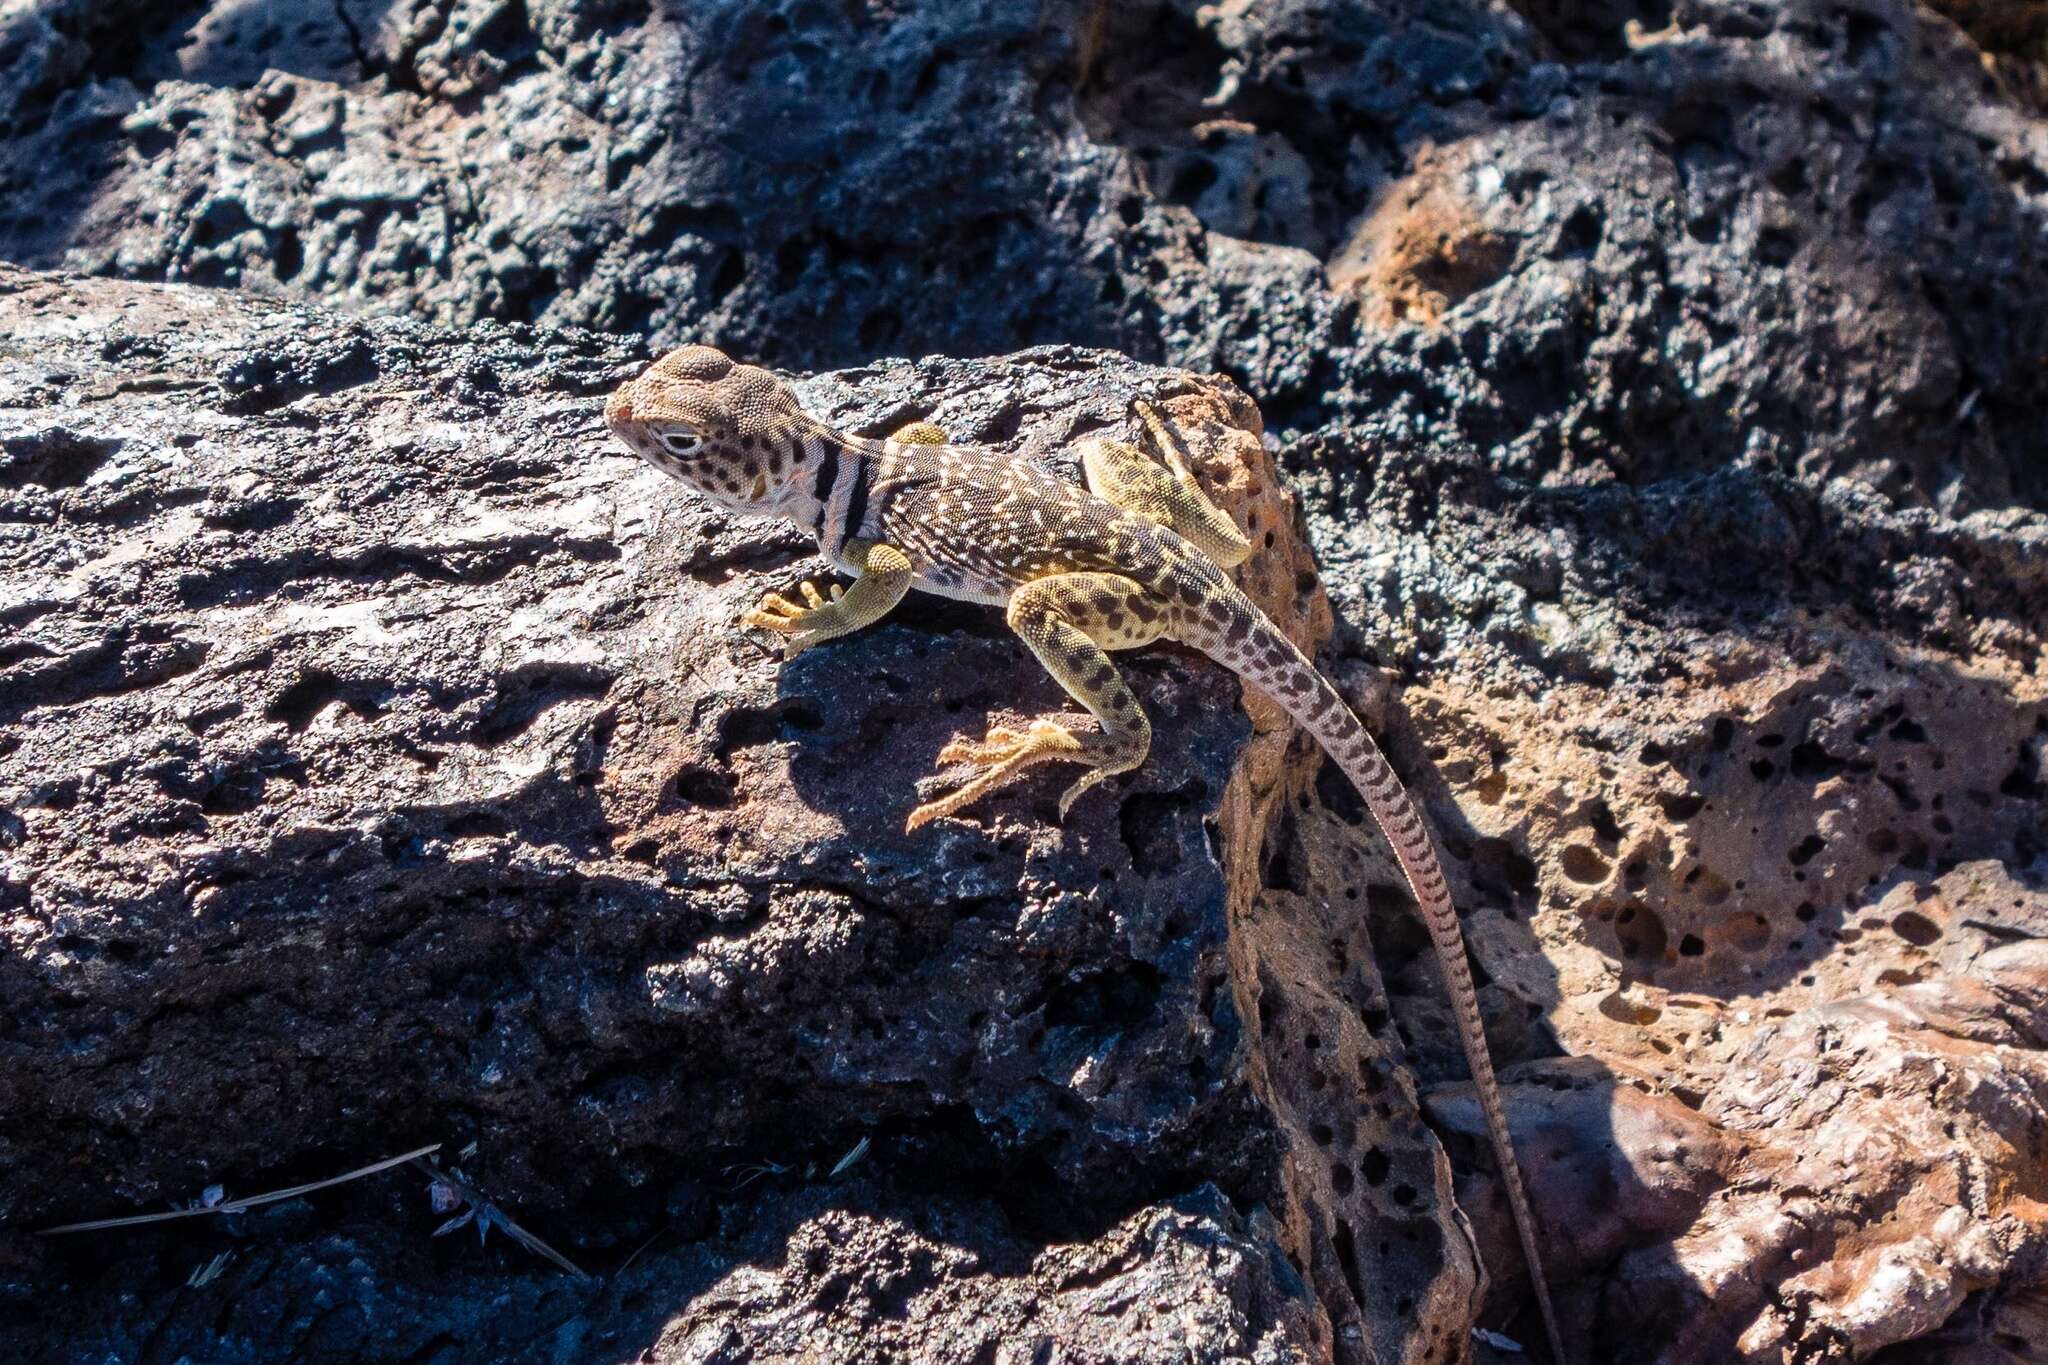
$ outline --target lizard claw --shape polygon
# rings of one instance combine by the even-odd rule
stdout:
[[[963,738],[956,738],[943,747],[937,760],[942,766],[965,762],[982,763],[1000,762],[1014,747],[1022,737],[1018,732],[1003,726],[994,726],[989,729],[984,740],[979,743]]]
[[[831,585],[829,599],[812,581],[803,581],[794,591],[805,600],[802,606],[779,593],[766,593],[757,607],[743,614],[741,621],[745,626],[773,631],[786,637],[785,659],[793,659],[810,647],[832,637],[834,633],[823,629],[826,623],[820,615],[831,611],[844,595],[844,585]]]
[[[1086,771],[1068,787],[1059,800],[1057,809],[1059,822],[1064,823],[1072,807],[1080,796],[1112,774],[1108,767],[1093,767]]]
[[[945,746],[938,758],[942,765],[967,762],[985,770],[951,793],[915,808],[907,819],[906,832],[913,831],[934,819],[955,813],[983,795],[1009,783],[1024,769],[1042,761],[1060,759],[1085,761],[1083,740],[1066,727],[1052,720],[1040,718],[1022,732],[1002,726],[991,727],[980,744],[957,738]],[[1084,779],[1069,796],[1093,783]],[[1062,816],[1068,803],[1062,802]]]
[[[800,628],[798,622],[807,610],[772,591],[764,595],[759,605],[745,614],[742,619],[744,624],[774,630],[788,631]]]

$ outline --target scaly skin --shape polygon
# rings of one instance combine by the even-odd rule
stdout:
[[[841,595],[801,584],[802,604],[772,593],[744,621],[785,635],[788,656],[881,619],[911,589],[1006,608],[1007,620],[1056,680],[1097,719],[1099,730],[1079,730],[1049,716],[1020,731],[994,727],[979,744],[956,739],[939,758],[980,768],[971,781],[908,814],[910,829],[952,814],[1042,762],[1078,763],[1085,770],[1060,799],[1062,817],[1081,794],[1106,777],[1138,768],[1150,748],[1150,723],[1108,655],[1166,638],[1200,650],[1270,696],[1314,737],[1360,791],[1395,853],[1436,947],[1555,1360],[1564,1358],[1454,906],[1422,818],[1380,751],[1331,684],[1223,572],[1249,557],[1250,545],[1181,464],[1170,473],[1130,445],[1091,439],[1080,451],[1087,489],[1058,480],[1031,463],[976,448],[948,445],[940,431],[921,422],[884,441],[845,436],[809,418],[774,375],[699,345],[673,351],[612,395],[605,410],[610,429],[648,461],[731,511],[789,519],[815,534],[825,555],[857,577]],[[1173,458],[1159,415],[1139,405],[1151,439]]]

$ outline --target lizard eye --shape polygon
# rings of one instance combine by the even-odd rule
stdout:
[[[703,446],[702,437],[690,433],[665,431],[658,434],[658,440],[670,453],[682,457],[693,455]]]

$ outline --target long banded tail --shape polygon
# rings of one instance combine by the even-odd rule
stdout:
[[[1440,863],[1417,808],[1377,745],[1329,681],[1248,598],[1230,588],[1230,620],[1222,626],[1190,634],[1183,640],[1232,670],[1271,698],[1316,739],[1363,797],[1394,852],[1431,936],[1452,1002],[1461,1039],[1508,1195],[1553,1358],[1561,1365],[1565,1357],[1535,1238],[1534,1224],[1507,1127],[1499,1088],[1485,1039],[1462,932]]]

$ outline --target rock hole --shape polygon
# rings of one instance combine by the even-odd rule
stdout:
[[[507,822],[502,816],[486,811],[472,811],[455,817],[444,824],[444,831],[450,839],[503,836],[509,829]]]
[[[715,304],[722,302],[727,298],[743,283],[745,276],[745,257],[739,250],[728,248],[722,253],[709,285],[710,300]]]
[[[1740,951],[1751,953],[1760,952],[1768,946],[1771,934],[1769,923],[1759,914],[1752,912],[1741,912],[1731,917],[1724,925],[1724,932],[1729,942]]]
[[[1688,793],[1679,795],[1659,794],[1657,800],[1666,818],[1677,823],[1682,823],[1696,816],[1705,806],[1707,798],[1695,794]]]
[[[1354,1295],[1363,1296],[1365,1292],[1365,1281],[1362,1276],[1358,1255],[1349,1220],[1338,1218],[1332,1233],[1332,1240],[1347,1281]]]
[[[1334,762],[1325,762],[1319,768],[1315,783],[1316,794],[1324,806],[1349,826],[1360,827],[1366,822],[1369,812],[1364,799],[1345,777]]]
[[[1297,833],[1294,810],[1289,809],[1273,829],[1266,842],[1261,861],[1261,885],[1268,890],[1301,895],[1308,895],[1310,879],[1305,853]]]
[[[293,734],[303,732],[318,713],[341,696],[341,685],[336,676],[323,670],[311,669],[302,673],[296,681],[267,708],[265,714],[268,719],[284,723]]]
[[[1845,766],[1843,761],[1830,754],[1817,742],[1807,741],[1794,748],[1790,761],[1790,768],[1794,777],[1807,781],[1818,781],[1840,773]]]
[[[60,426],[34,433],[0,439],[0,488],[19,488],[33,483],[49,490],[82,485],[124,447],[121,439],[85,435]]]
[[[1588,202],[1575,207],[1561,226],[1553,252],[1555,257],[1588,257],[1596,252],[1604,236],[1605,218],[1600,205],[1596,202]]]
[[[2001,782],[1998,790],[2003,796],[2028,800],[2039,800],[2048,795],[2048,787],[2044,787],[2041,776],[2039,755],[2030,743],[2019,746],[2016,766]]]
[[[1930,946],[1941,938],[1943,932],[1932,920],[1916,911],[1906,910],[1891,921],[1891,929],[1900,937],[1913,946],[1923,948]]]
[[[728,774],[712,766],[700,764],[689,764],[680,769],[671,784],[676,797],[688,805],[717,810],[731,809],[736,803],[735,786]]]
[[[1767,176],[1769,183],[1781,193],[1789,197],[1803,194],[1809,189],[1808,166],[1804,157],[1792,156],[1771,170]]]
[[[614,676],[607,670],[586,665],[537,664],[523,667],[499,679],[497,692],[470,731],[471,741],[486,748],[502,744],[526,732],[544,711],[566,701],[599,698],[609,692]]]
[[[1173,173],[1167,196],[1174,203],[1192,206],[1203,193],[1217,182],[1220,174],[1214,162],[1206,157],[1195,156],[1188,159]]]
[[[1668,943],[1667,931],[1660,917],[1646,906],[1630,905],[1620,910],[1615,921],[1615,932],[1623,955],[1631,960],[1647,962],[1661,961],[1666,952]]]
[[[739,750],[794,739],[796,733],[819,730],[824,724],[823,716],[812,703],[791,698],[766,707],[737,707],[726,714],[720,725],[720,737],[715,751],[723,759]]]
[[[1576,844],[1567,847],[1561,855],[1560,865],[1565,877],[1582,884],[1595,884],[1605,881],[1610,871],[1610,865],[1593,849],[1584,845]]]
[[[1505,839],[1486,837],[1475,841],[1472,850],[1472,879],[1481,891],[1496,894],[1534,894],[1538,884],[1538,870],[1533,861]]]
[[[1781,226],[1770,226],[1758,232],[1754,253],[1755,257],[1765,265],[1781,268],[1789,264],[1797,254],[1800,243],[1799,235],[1792,229]]]
[[[1045,1004],[1044,1021],[1048,1027],[1073,1026],[1106,1026],[1126,1028],[1142,1023],[1153,1014],[1163,989],[1164,977],[1160,971],[1146,963],[1129,962],[1116,969],[1092,973],[1057,988]]]

